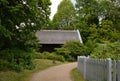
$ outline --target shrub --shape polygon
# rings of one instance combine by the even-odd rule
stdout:
[[[23,66],[15,63],[11,63],[9,67],[10,67],[11,70],[15,70],[15,71],[19,72],[23,70]]]
[[[86,48],[86,53],[85,51],[86,54],[84,55],[90,55],[92,53],[93,49],[97,47],[97,43],[96,42],[92,40],[88,40],[85,44]]]
[[[34,58],[41,59],[45,59],[56,60],[64,62],[65,60],[63,56],[61,55],[59,55],[55,53],[44,52],[42,53],[35,53]]]
[[[3,67],[5,64],[6,68],[11,69],[16,71],[20,71],[24,69],[29,69],[28,66],[31,67],[34,67],[30,65],[32,64],[32,56],[31,55],[32,53],[24,51],[25,50],[21,50],[16,48],[12,49],[14,48],[10,49],[7,49],[0,51],[0,54],[1,58],[0,56],[1,62],[0,64],[2,69],[2,65]]]
[[[96,58],[106,58],[117,59],[115,60],[120,59],[120,42],[117,42],[111,43],[108,42],[104,44],[98,44],[98,45],[93,51],[91,54],[91,57]]]
[[[67,61],[75,61],[78,55],[86,55],[86,48],[88,48],[84,45],[79,42],[81,41],[69,41],[60,48],[55,48],[56,52],[56,54],[62,55]]]
[[[0,72],[2,70],[6,70],[8,66],[9,62],[5,60],[0,59]]]

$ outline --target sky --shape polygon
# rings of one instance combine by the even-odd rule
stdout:
[[[57,7],[60,3],[62,0],[50,0],[52,4],[51,7],[51,13],[50,17],[51,21],[54,15],[57,11]],[[75,3],[75,0],[70,0],[74,3]]]

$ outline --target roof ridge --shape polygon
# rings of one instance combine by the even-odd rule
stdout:
[[[77,30],[39,30],[42,31],[53,31],[60,32],[58,31],[63,32],[77,32]]]

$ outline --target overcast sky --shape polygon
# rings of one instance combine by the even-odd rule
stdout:
[[[50,0],[52,4],[51,7],[51,12],[50,19],[52,19],[57,10],[57,7],[62,0]],[[75,3],[75,0],[70,0],[74,3]]]

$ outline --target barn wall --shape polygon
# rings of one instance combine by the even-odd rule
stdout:
[[[41,44],[42,47],[40,48],[40,52],[45,52],[43,51],[50,52],[54,52],[55,51],[54,48],[60,48],[61,46],[61,44]]]

